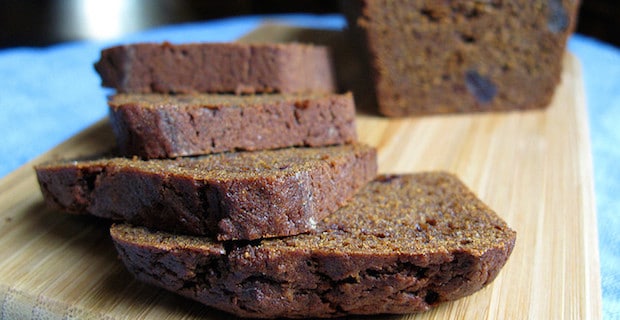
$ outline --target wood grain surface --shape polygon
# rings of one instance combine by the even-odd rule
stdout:
[[[438,170],[454,172],[518,232],[515,249],[507,264],[493,283],[474,295],[441,306],[429,312],[417,315],[371,317],[379,319],[598,319],[602,316],[598,249],[590,148],[584,92],[579,64],[573,56],[566,55],[562,82],[549,109],[535,111],[439,116],[396,119],[383,118],[361,108],[357,120],[359,139],[378,148],[380,171],[396,173]],[[109,149],[113,144],[113,136],[106,120],[98,123],[0,180],[0,319],[137,319],[228,319],[227,315],[162,290],[136,282],[119,261],[108,234],[108,222],[94,218],[68,215],[45,208],[32,165],[56,158],[71,158],[89,155]],[[244,41],[307,40],[308,33],[282,26],[269,26],[249,35]],[[319,38],[335,40],[335,32]]]

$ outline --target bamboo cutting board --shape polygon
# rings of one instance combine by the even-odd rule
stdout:
[[[454,172],[518,232],[516,246],[507,264],[493,283],[476,294],[419,315],[376,317],[394,319],[597,319],[601,317],[601,300],[596,221],[593,192],[591,159],[584,94],[579,64],[573,56],[567,55],[561,84],[549,109],[537,111],[388,119],[360,110],[357,119],[360,140],[379,148],[379,171],[396,173],[438,169]],[[0,181],[0,319],[53,319],[78,318],[225,319],[229,316],[167,292],[136,282],[119,261],[108,234],[107,223],[93,218],[65,215],[45,208],[32,166],[48,159],[77,157],[106,150],[113,145],[113,137],[107,122],[103,120],[30,163],[12,173]],[[305,37],[298,29],[272,26],[260,29],[243,40],[293,40]],[[334,40],[338,33],[330,33],[320,38]]]

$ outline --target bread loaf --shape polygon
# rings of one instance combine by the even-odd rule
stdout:
[[[357,42],[362,43],[373,81],[379,110],[383,115],[396,116],[541,108],[548,105],[560,80],[562,62],[568,36],[575,28],[579,0],[443,1],[399,0],[344,0],[343,10]]]

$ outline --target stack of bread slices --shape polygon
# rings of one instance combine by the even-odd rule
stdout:
[[[117,139],[117,157],[77,161],[59,161],[35,167],[42,192],[48,205],[69,213],[89,214],[114,220],[110,234],[126,267],[136,278],[239,316],[264,318],[287,317],[332,317],[355,314],[406,313],[424,311],[440,303],[469,295],[492,281],[508,258],[515,243],[515,232],[452,174],[437,172],[396,175],[377,175],[376,148],[357,142],[353,95],[336,91],[329,50],[325,47],[307,44],[195,43],[191,44],[145,43],[120,46],[102,50],[101,60],[94,65],[105,85],[118,90],[109,100],[110,122]]]

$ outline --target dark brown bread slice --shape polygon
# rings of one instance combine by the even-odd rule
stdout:
[[[356,142],[355,113],[355,105],[351,93],[345,94],[321,94],[287,95],[276,94],[243,96],[209,94],[187,95],[137,94],[123,94],[112,96],[109,102],[111,123],[115,133],[121,154],[128,156],[138,155],[144,158],[171,158],[179,156],[199,155],[226,151],[271,149],[295,146],[307,146],[314,147]]]
[[[103,86],[114,88],[120,92],[131,93],[148,93],[152,92],[165,93],[267,93],[278,92],[285,93],[334,92],[335,83],[329,50],[325,47],[306,44],[253,44],[231,43],[196,43],[175,45],[165,42],[160,44],[156,43],[141,43],[111,47],[102,51],[100,60],[95,64],[95,68],[101,77]]]
[[[292,235],[312,230],[317,222],[344,204],[360,188],[375,177],[377,170],[376,149],[358,144],[318,148],[292,148],[269,151],[216,154],[202,157],[144,161],[135,159],[118,158],[99,160],[49,163],[36,167],[38,180],[45,199],[50,206],[72,213],[84,213],[163,230],[185,234],[214,236],[221,240],[244,239]]]
[[[470,295],[491,282],[506,262],[515,244],[516,233],[452,174],[432,172],[409,175],[381,176],[367,185],[345,206],[321,221],[313,233],[277,239],[264,239],[251,242],[214,242],[208,238],[183,236],[124,225],[112,225],[111,234],[120,256],[129,270],[140,280],[197,300],[207,305],[244,317],[331,317],[355,314],[407,313],[425,311],[440,303]]]
[[[539,108],[547,106],[560,79],[562,64],[567,38],[574,28],[579,4],[579,0],[441,1],[397,0],[346,0],[343,8],[351,28],[358,36],[358,41],[366,45],[369,63],[373,71],[376,93],[380,112],[388,116],[400,116],[457,112],[466,112]]]

